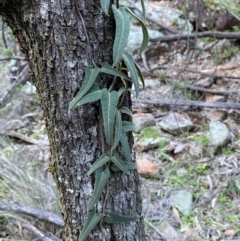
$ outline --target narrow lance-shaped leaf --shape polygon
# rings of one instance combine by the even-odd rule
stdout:
[[[135,221],[139,219],[141,217],[137,217],[125,216],[110,212],[106,214],[108,215],[104,218],[104,220],[105,222],[109,224],[119,223],[123,223]]]
[[[127,80],[132,81],[130,77],[118,70],[113,67],[106,62],[105,61],[102,65],[101,69],[100,70],[99,68],[100,72],[108,74],[119,77],[121,77]]]
[[[117,9],[114,4],[112,7],[116,24],[116,31],[114,43],[113,48],[113,65],[115,65],[119,62],[122,57],[122,56],[124,49],[126,46],[130,30],[130,20],[125,8],[122,7]]]
[[[88,205],[88,210],[92,209],[93,207],[100,197],[102,192],[105,187],[107,182],[108,182],[110,176],[110,172],[109,169],[106,169],[103,171],[99,169],[96,172],[96,176],[93,193],[92,197]]]
[[[145,84],[143,76],[141,71],[137,64],[135,62],[135,66],[138,73],[138,75],[142,83],[143,87],[144,88],[145,88]]]
[[[127,175],[131,174],[129,172],[129,171],[123,162],[117,154],[116,154],[112,157],[111,158],[112,162],[123,172]]]
[[[125,88],[123,87],[121,87],[118,91],[119,98],[125,91]]]
[[[144,0],[141,0],[141,3],[143,15],[144,22],[146,22],[146,12]]]
[[[92,87],[90,89],[86,94],[87,95],[84,95],[76,105],[74,108],[75,108],[84,104],[96,101],[100,99],[101,99],[102,92],[99,88],[98,84],[96,83],[94,83]]]
[[[94,210],[89,210],[87,216],[87,218],[84,225],[80,235],[78,239],[78,241],[84,241],[90,233],[101,219],[102,215],[101,213],[95,213]]]
[[[140,24],[142,28],[143,38],[143,40],[140,48],[139,53],[140,54],[147,48],[149,40],[149,36],[145,23],[139,18],[128,8],[126,8],[126,12],[127,10]]]
[[[108,11],[110,3],[110,0],[100,0],[101,6],[101,7],[105,14],[106,13],[108,16]]]
[[[126,107],[122,107],[120,110],[121,112],[128,115],[132,117],[133,115],[132,111],[128,108]]]
[[[94,162],[94,163],[90,169],[87,174],[89,175],[91,174],[96,170],[105,164],[111,159],[109,158],[105,153],[101,155],[98,160]]]
[[[111,150],[113,150],[118,146],[122,133],[122,121],[121,114],[119,110],[118,109],[116,115],[115,128],[114,139],[113,144],[111,148]]]
[[[123,121],[122,123],[122,127],[125,132],[132,131],[136,130],[136,125],[132,122],[127,121]]]
[[[128,139],[125,132],[124,131],[123,129],[122,132],[122,133],[120,141],[124,151],[127,161],[130,162],[131,160],[131,155],[129,146]]]
[[[138,73],[135,66],[135,62],[131,54],[124,52],[122,56],[123,59],[131,75],[132,81],[134,85],[136,94],[136,97],[138,97],[139,93],[139,86],[138,77]]]
[[[101,102],[102,110],[104,125],[104,129],[107,142],[110,146],[112,144],[113,138],[116,111],[117,111],[117,106],[119,97],[117,91],[109,92],[105,89],[102,90],[102,95]]]
[[[134,170],[138,168],[136,163],[132,162],[129,162],[123,161],[123,163],[128,170]],[[117,172],[121,170],[114,164],[112,165],[111,166],[111,170],[115,172]]]
[[[88,66],[85,71],[85,79],[83,85],[80,90],[71,102],[70,101],[69,108],[70,110],[74,109],[77,104],[81,98],[85,95],[92,86],[96,79],[99,73],[99,69],[97,67],[93,69],[92,67]]]

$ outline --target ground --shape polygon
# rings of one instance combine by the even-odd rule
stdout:
[[[144,74],[146,88],[141,90],[140,101],[133,100],[134,119],[139,128],[134,134],[136,155],[141,177],[143,204],[147,240],[188,241],[235,241],[240,240],[240,149],[239,126],[240,67],[239,60],[240,56],[238,39],[217,39],[210,37],[205,37],[197,40],[182,40],[162,43],[154,41],[150,42],[149,48],[141,58],[136,58]],[[55,186],[51,176],[47,171],[47,167],[50,154],[42,115],[35,90],[32,84],[28,83],[23,86],[18,87],[6,106],[0,110],[0,161],[0,209],[3,202],[16,203],[49,211],[61,215],[60,207]],[[7,211],[0,211],[0,218],[0,240],[33,240],[32,227],[37,226],[49,234],[53,234],[61,240],[61,228],[41,222],[18,213],[11,213]],[[223,144],[211,149],[209,136],[210,124],[214,121],[218,121],[226,127],[230,137]],[[179,118],[188,119],[193,123],[186,128],[178,128],[173,132],[163,129],[162,122],[172,113],[179,114]],[[13,63],[0,61],[0,73],[1,97],[11,85],[9,69]],[[162,9],[166,12],[171,11],[180,11],[174,1],[148,1],[146,8]],[[163,19],[168,28],[179,32],[183,26],[178,25],[185,17],[179,16],[173,21]],[[148,27],[155,30],[160,30],[157,25],[148,20]],[[2,54],[9,54],[1,42]],[[167,122],[166,128],[175,121],[174,118]],[[164,104],[164,100],[172,100],[172,103]],[[229,102],[230,107],[226,108],[223,104]],[[139,116],[147,118],[139,122]],[[178,100],[185,101],[181,106]],[[133,8],[140,5],[129,5]],[[161,23],[161,18],[155,20]],[[229,33],[234,30],[228,28]],[[6,37],[11,38],[11,33]],[[156,17],[153,12],[152,18]],[[216,135],[221,134],[222,130]]]

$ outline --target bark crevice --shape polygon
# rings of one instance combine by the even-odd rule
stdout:
[[[94,177],[88,176],[87,172],[92,164],[101,154],[102,147],[99,124],[99,103],[88,104],[69,113],[68,108],[69,103],[83,84],[85,67],[90,64],[100,66],[103,61],[112,62],[112,49],[115,31],[114,18],[105,16],[100,9],[100,1],[81,0],[83,1],[69,0],[64,1],[58,0],[53,1],[43,0],[0,0],[0,14],[11,28],[17,37],[29,63],[31,78],[36,87],[44,114],[46,128],[50,142],[51,152],[51,161],[49,167],[57,184],[61,200],[63,217],[65,225],[65,235],[67,241],[78,241],[79,232],[83,225],[86,217],[88,202],[92,194]],[[110,193],[107,205],[108,211],[115,211],[121,214],[136,215],[141,215],[141,201],[138,175],[135,170],[128,177],[121,173],[116,173],[111,176]],[[125,224],[106,226],[106,240],[122,241],[133,240],[145,240],[143,222],[139,221]],[[101,233],[99,225],[86,240],[101,240]],[[111,77],[101,75],[100,85],[105,86],[112,81]],[[130,95],[125,101],[125,106],[131,106]],[[100,202],[96,207],[101,211]],[[119,152],[123,152],[120,147]]]

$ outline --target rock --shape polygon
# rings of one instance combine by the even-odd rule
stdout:
[[[137,162],[138,168],[138,173],[143,176],[149,176],[153,177],[158,175],[159,173],[160,168],[157,164],[150,161],[146,159],[139,159],[135,162]]]
[[[138,138],[137,137],[137,142],[135,145],[135,149],[140,152],[148,150],[153,148],[157,148],[161,145],[159,144],[167,145],[171,140],[172,139],[170,135],[163,134],[163,136],[160,135],[158,128],[154,126],[149,126],[151,127],[147,127],[142,130]]]
[[[229,142],[231,137],[230,134],[230,133],[227,127],[224,123],[222,123],[219,121],[211,121],[209,124],[209,133],[207,134],[208,138],[208,151],[212,154],[214,154],[217,150],[218,148],[223,146]]]
[[[189,33],[193,31],[193,27],[188,20],[184,19],[181,18],[183,12],[172,8],[165,5],[163,6],[161,2],[152,1],[148,1],[148,3],[146,9],[146,15],[151,18],[165,26],[167,26],[171,28],[172,29],[176,29],[177,27],[184,28],[184,32],[188,32]],[[140,8],[140,1],[135,4]]]
[[[231,1],[231,7],[228,3],[228,11],[225,11],[225,9],[220,7],[222,2],[218,1],[208,1],[208,3],[200,1],[188,1],[188,2],[185,9],[184,7],[184,15],[185,13],[187,17],[195,26],[197,21],[198,29],[201,31],[207,31],[214,23],[216,31],[223,31],[227,30],[232,29],[233,26],[239,26],[240,22],[239,18],[235,14],[231,14],[233,11],[238,9],[238,1]],[[186,2],[185,0],[177,0],[177,5],[181,10],[183,6],[185,6]],[[211,12],[211,17],[209,17],[209,9],[213,10],[214,9],[216,10]]]
[[[138,56],[138,52],[141,46],[143,37],[142,30],[142,29],[140,26],[132,25],[130,31],[129,35],[128,42],[126,49],[128,52],[132,53],[135,58]],[[150,29],[148,29],[149,37],[152,38],[157,38],[163,36],[163,34],[156,30]]]
[[[158,226],[158,228],[160,231],[164,239],[164,240],[169,241],[180,241],[181,235],[165,220]]]
[[[134,114],[133,117],[133,122],[136,126],[136,131],[139,132],[146,127],[151,126],[155,126],[156,124],[156,122],[154,116],[151,114],[145,114],[141,113],[139,114]]]
[[[188,152],[190,155],[191,156],[197,158],[201,157],[203,155],[204,147],[202,144],[198,143],[193,143],[189,145],[189,148]]]
[[[213,110],[211,111],[206,114],[206,118],[211,121],[217,121],[217,120],[219,121],[225,118],[227,114],[225,111]]]
[[[136,151],[141,152],[156,148],[157,148],[163,143],[168,144],[171,140],[171,138],[169,137],[159,137],[155,139],[151,138],[147,138],[141,142],[137,142],[135,145],[135,147]]]
[[[238,137],[240,134],[239,128],[239,124],[235,121],[232,119],[226,119],[224,122],[227,126],[230,133],[231,134],[235,137]]]
[[[179,210],[182,214],[186,215],[186,216],[190,214],[192,210],[192,207],[193,197],[191,192],[184,190],[180,190],[175,192],[170,196],[172,206],[173,206]]]
[[[175,112],[168,114],[158,125],[164,130],[174,135],[179,135],[186,131],[189,131],[193,126],[193,124],[189,117],[188,118],[187,114],[180,114],[176,112]]]

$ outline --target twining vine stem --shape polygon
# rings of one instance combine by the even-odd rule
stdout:
[[[102,240],[105,241],[105,235],[104,224],[128,223],[136,221],[141,217],[137,216],[133,217],[111,212],[110,210],[106,210],[107,203],[110,191],[110,176],[115,172],[122,172],[127,175],[131,175],[131,171],[137,169],[136,163],[132,162],[131,147],[126,132],[135,130],[135,125],[130,121],[126,121],[122,119],[123,113],[130,116],[134,115],[128,107],[122,106],[127,91],[135,92],[134,95],[138,98],[139,90],[139,77],[144,87],[144,80],[141,72],[134,60],[132,55],[125,51],[130,30],[130,16],[134,17],[142,27],[143,39],[139,54],[140,54],[147,48],[149,37],[144,21],[135,15],[129,8],[123,7],[117,8],[117,0],[114,0],[111,15],[108,14],[109,10],[110,0],[100,0],[102,10],[107,16],[114,17],[116,26],[116,30],[113,48],[113,65],[106,62],[102,63],[101,67],[96,66],[92,58],[92,51],[86,27],[77,2],[76,3],[77,10],[84,29],[87,41],[89,55],[94,67],[88,65],[85,70],[85,80],[80,90],[69,105],[69,111],[79,107],[84,104],[91,103],[95,101],[100,101],[99,120],[99,128],[101,143],[101,148],[102,154],[93,164],[87,174],[95,173],[95,182],[92,196],[89,202],[87,217],[80,234],[78,241],[84,241],[95,227],[99,224],[102,234]],[[100,89],[98,82],[99,77],[99,73],[101,73],[113,76],[113,80],[109,88]],[[101,196],[104,189],[106,190],[102,207],[102,212],[97,212],[94,208]],[[119,84],[116,86],[117,79],[122,82],[122,87],[117,91],[115,90]],[[144,1],[141,0],[143,11],[143,19],[145,19],[145,12]],[[128,82],[133,83],[134,91],[128,89]],[[118,154],[119,146],[121,146],[123,151],[121,158]],[[126,69],[121,67],[126,65]],[[122,211],[129,212],[127,209]],[[130,76],[125,73],[129,72]]]

